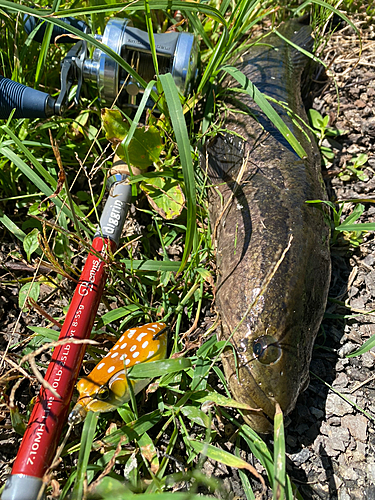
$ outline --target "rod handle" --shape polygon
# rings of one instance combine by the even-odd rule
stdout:
[[[29,34],[34,30],[37,25],[43,24],[38,30],[34,37],[34,40],[40,43],[42,43],[46,28],[46,23],[39,19],[33,16],[25,14],[24,17],[24,25],[25,31]],[[74,43],[77,41],[71,33],[65,29],[59,26],[54,25],[51,37],[51,43]],[[85,33],[88,31],[88,27],[85,22],[79,20],[72,17],[67,17],[65,18],[61,18],[60,20],[67,24],[76,28]]]
[[[16,118],[46,118],[55,114],[54,106],[55,100],[48,94],[24,85],[4,77],[0,75],[0,119],[7,119],[14,108],[16,108],[15,114],[13,116]]]

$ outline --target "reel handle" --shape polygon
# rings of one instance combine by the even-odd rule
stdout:
[[[33,16],[25,14],[24,17],[24,25],[25,31],[29,34],[39,25],[41,25],[35,35],[33,40],[42,43],[46,28],[46,23],[39,19]],[[51,37],[51,43],[73,43],[77,41],[71,33],[60,26],[54,25]],[[60,20],[67,24],[76,28],[85,33],[90,31],[86,23],[82,21],[72,17],[65,17]]]
[[[48,94],[11,80],[0,75],[0,119],[7,119],[14,108],[16,108],[13,118],[46,118],[55,114],[55,100]]]

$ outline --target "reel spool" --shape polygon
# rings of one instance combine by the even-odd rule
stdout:
[[[94,82],[97,86],[102,104],[111,105],[118,96],[116,103],[119,107],[136,106],[144,90],[132,77],[111,58],[107,54],[96,48],[91,59],[84,59],[82,67],[83,79]],[[184,95],[188,94],[192,88],[197,77],[198,71],[199,52],[196,38],[193,34],[184,32],[170,32],[163,34],[154,34],[159,70],[159,74],[171,73],[180,92]],[[155,77],[150,45],[148,37],[148,33],[133,27],[129,19],[113,18],[107,23],[103,36],[95,35],[95,38],[112,49],[126,61],[147,83]]]

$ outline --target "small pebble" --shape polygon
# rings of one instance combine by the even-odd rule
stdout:
[[[311,456],[312,455],[311,451],[307,448],[303,448],[299,453],[289,455],[289,458],[293,461],[295,465],[299,466],[306,462]]]
[[[348,354],[356,350],[359,346],[356,345],[350,342],[349,342],[345,344],[339,349],[338,349],[337,353],[340,358],[343,358]]]
[[[365,416],[361,415],[345,415],[342,419],[342,426],[347,428],[352,436],[357,440],[363,442],[367,442],[367,430],[368,420]]]
[[[327,398],[326,403],[326,417],[333,416],[337,416],[341,417],[347,414],[353,413],[353,406],[347,402],[338,395],[334,393],[330,393]],[[356,403],[356,396],[349,394],[345,396],[347,396],[353,403]]]
[[[321,410],[317,408],[313,407],[311,407],[310,410],[311,414],[312,414],[319,420],[323,418],[324,414],[325,413]]]

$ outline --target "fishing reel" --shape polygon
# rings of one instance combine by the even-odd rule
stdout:
[[[75,43],[62,61],[60,78],[61,82],[61,91],[56,101],[49,95],[0,76],[0,118],[7,118],[12,110],[17,108],[13,116],[17,118],[42,118],[63,114],[68,104],[68,98],[73,85],[78,84],[73,103],[78,104],[83,82],[91,82],[96,86],[101,105],[110,106],[115,100],[117,106],[121,108],[138,106],[144,90],[141,84],[104,51],[96,46],[89,58],[90,48],[85,40],[78,41],[70,32],[58,26],[54,26],[50,42]],[[198,73],[199,54],[197,40],[193,34],[185,32],[169,32],[154,35],[158,65],[160,74],[171,73],[180,93],[186,95],[192,90]],[[111,49],[136,71],[147,84],[155,77],[155,73],[148,33],[133,27],[130,19],[120,18],[111,18],[107,24],[102,35],[94,35],[94,39]],[[25,29],[28,34],[34,32],[34,40],[42,42],[46,26],[32,16],[25,16]],[[74,18],[65,18],[61,20],[85,33],[90,33],[89,27],[85,23]],[[151,107],[153,103],[150,99],[147,105]]]

